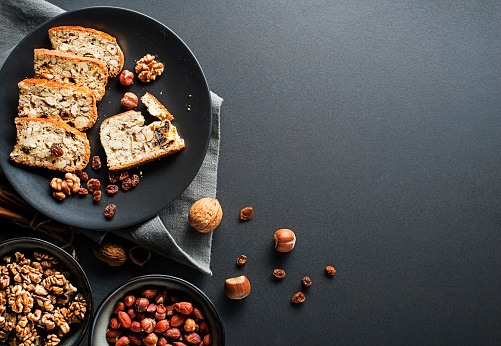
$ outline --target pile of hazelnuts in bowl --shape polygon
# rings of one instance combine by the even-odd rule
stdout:
[[[193,285],[184,280],[166,275],[145,275],[129,281],[110,294],[101,305],[96,313],[88,345],[105,346],[119,346],[132,345],[157,346],[224,345],[224,333],[222,324],[216,309],[205,294]]]

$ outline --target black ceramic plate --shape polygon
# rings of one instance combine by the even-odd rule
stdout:
[[[19,194],[40,212],[67,225],[85,229],[116,229],[136,224],[149,218],[168,205],[185,190],[197,173],[205,156],[211,131],[211,106],[210,93],[203,73],[195,57],[183,41],[165,25],[145,15],[130,10],[110,7],[92,7],[62,14],[41,25],[19,43],[6,61],[0,74],[0,167]],[[49,28],[61,25],[78,25],[103,31],[115,37],[124,52],[125,60],[124,68],[134,72],[135,62],[148,53],[154,55],[165,65],[165,72],[152,83],[143,83],[136,79],[133,85],[125,87],[120,84],[117,77],[109,79],[104,98],[98,104],[98,119],[94,127],[86,131],[91,145],[91,156],[99,155],[104,166],[98,171],[91,170],[90,164],[85,170],[90,177],[98,178],[105,189],[108,182],[105,154],[99,140],[99,126],[105,118],[125,111],[120,104],[120,99],[127,90],[133,92],[139,97],[148,92],[156,96],[174,116],[174,124],[187,145],[181,152],[130,170],[129,174],[140,174],[141,178],[138,186],[126,192],[120,190],[115,196],[109,196],[103,191],[101,202],[94,203],[91,196],[82,197],[72,196],[58,203],[51,195],[50,181],[54,176],[63,177],[61,172],[53,171],[16,164],[8,159],[16,140],[14,120],[17,114],[18,92],[17,84],[20,80],[33,76],[33,48],[51,48],[47,32]],[[115,215],[109,222],[104,216],[104,208],[111,202],[118,207]],[[140,101],[137,110],[141,111],[148,124],[156,119],[148,114]]]

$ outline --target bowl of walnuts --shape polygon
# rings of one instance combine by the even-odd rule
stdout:
[[[128,281],[111,292],[103,301],[97,309],[94,318],[89,338],[89,345],[98,346],[111,346],[138,345],[153,346],[180,345],[225,345],[223,324],[215,307],[208,297],[198,288],[185,280],[171,276],[158,274],[139,276]]]
[[[25,345],[46,345],[73,346],[78,345],[82,342],[90,327],[93,304],[93,297],[91,288],[85,273],[76,260],[63,249],[49,242],[34,238],[25,237],[6,240],[0,243],[0,317],[0,344]]]

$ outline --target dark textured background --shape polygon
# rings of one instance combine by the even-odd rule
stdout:
[[[164,273],[179,276],[196,284],[213,300],[224,321],[228,345],[301,345],[368,344],[381,345],[414,344],[484,345],[501,343],[501,185],[501,4],[497,1],[255,1],[245,2],[183,1],[51,1],[67,11],[92,5],[112,5],[140,11],[167,25],[185,41],[200,62],[212,90],[223,97],[218,193],[224,212],[223,222],[213,235],[212,278],[156,255],[143,269],[131,264],[115,269],[102,266],[90,253],[91,242],[80,236],[77,245],[78,255],[91,280],[97,303],[117,284],[139,274]],[[230,301],[223,293],[224,278],[246,274],[252,283],[252,295],[241,301]],[[284,227],[294,229],[298,239],[296,248],[286,255],[273,250],[273,231]],[[306,303],[292,306],[289,298],[300,289],[302,276],[309,275],[314,284],[306,290]],[[39,235],[3,222],[2,238],[23,234]],[[244,224],[237,219],[240,208],[252,204],[256,215]],[[276,282],[270,273],[278,267],[285,269],[288,276]],[[248,255],[248,264],[237,269],[235,259],[241,254]],[[324,275],[324,265],[333,265],[338,271],[335,277]]]

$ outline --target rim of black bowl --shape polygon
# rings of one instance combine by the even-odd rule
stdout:
[[[7,245],[18,245],[21,247],[27,245],[27,243],[31,243],[36,246],[47,247],[51,249],[67,259],[70,262],[74,265],[78,273],[82,278],[85,285],[84,289],[88,290],[89,294],[87,305],[87,313],[89,314],[87,320],[80,336],[79,336],[75,346],[81,345],[81,344],[88,332],[94,315],[92,313],[94,305],[92,288],[85,272],[76,259],[74,258],[62,248],[48,241],[42,239],[29,237],[18,237],[16,238],[6,239],[0,243],[0,250]],[[64,339],[60,342],[64,344]]]
[[[107,302],[120,290],[134,283],[142,281],[153,280],[163,280],[165,279],[177,282],[193,290],[206,302],[215,318],[217,327],[220,329],[221,337],[221,341],[220,345],[225,346],[225,335],[224,326],[215,305],[203,291],[193,284],[183,279],[169,275],[163,274],[149,274],[147,275],[143,275],[130,279],[116,287],[106,296],[98,306],[93,316],[92,327],[89,334],[88,343],[89,346],[94,346],[92,344],[94,337],[95,326],[100,315]]]

